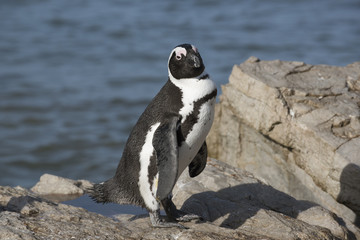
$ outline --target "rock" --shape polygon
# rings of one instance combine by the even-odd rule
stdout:
[[[13,188],[0,186],[0,239],[157,239],[279,239],[353,239],[360,238],[360,232],[356,230],[351,230],[351,226],[343,222],[333,213],[315,204],[305,201],[298,201],[288,195],[277,190],[255,178],[249,173],[215,160],[209,159],[208,164],[203,173],[195,178],[190,178],[187,173],[181,176],[174,190],[174,202],[185,211],[202,215],[207,222],[192,222],[183,224],[190,229],[185,230],[176,228],[160,229],[151,227],[148,215],[137,216],[121,214],[110,218],[86,210],[82,208],[49,201],[30,191],[20,187]],[[57,183],[51,181],[50,185]],[[65,180],[58,178],[60,182]]]
[[[360,239],[360,230],[350,223],[345,223],[334,213],[318,205],[308,201],[299,201],[292,197],[270,186],[255,178],[248,172],[235,168],[216,160],[209,159],[207,166],[203,173],[194,179],[191,179],[187,174],[183,174],[178,181],[174,190],[174,201],[177,206],[182,206],[181,210],[201,215],[208,221],[218,226],[242,232],[247,232],[261,234],[272,239],[332,239],[336,238],[343,239]]]
[[[254,232],[239,231],[235,231],[230,229],[220,227],[210,223],[187,223],[183,224],[190,229],[182,230],[177,228],[159,229],[155,229],[150,226],[148,218],[148,215],[141,216],[135,217],[131,215],[119,215],[115,217],[121,223],[125,225],[131,232],[128,236],[135,239],[154,240],[164,239],[179,240],[189,240],[193,239],[206,240],[216,239],[223,240],[239,239],[244,240],[255,240],[259,239],[268,240],[272,239],[261,234],[257,234]]]
[[[327,66],[323,65],[315,66],[300,62],[262,61],[253,57],[247,61],[234,67],[229,79],[229,83],[222,87],[222,94],[216,108],[216,117],[213,127],[207,140],[208,144],[209,155],[237,167],[248,170],[274,187],[298,199],[311,201],[319,204],[334,212],[340,217],[348,221],[354,222],[360,227],[360,123],[360,93],[359,89],[360,77],[360,62],[354,63],[344,67]]]
[[[60,201],[78,197],[84,194],[85,189],[93,185],[89,181],[85,180],[77,180],[77,181],[60,177],[58,176],[47,174],[45,174],[40,177],[40,181],[30,190],[48,199],[58,200]]]
[[[155,229],[151,227],[149,220],[148,215],[135,217],[131,215],[120,215],[115,218],[109,218],[86,210],[81,208],[53,202],[43,199],[31,192],[21,187],[13,188],[0,186],[0,239],[5,240],[27,239],[31,240],[44,239],[151,239],[155,240],[160,239],[247,239],[271,239],[255,233],[237,232],[230,230],[221,228],[210,223],[204,223],[200,224],[192,223],[185,223],[189,230],[183,230],[175,228],[167,229]]]
[[[127,237],[129,234],[127,229],[118,222],[98,214],[92,213],[80,208],[62,204],[57,204],[39,197],[27,190],[19,187],[15,188],[0,186],[0,239],[9,239],[13,240],[18,239],[132,239]]]

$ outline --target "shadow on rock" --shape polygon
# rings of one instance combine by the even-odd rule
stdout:
[[[37,197],[30,196],[26,196],[12,197],[4,208],[4,210],[19,213],[24,216],[33,216],[38,214],[40,210],[36,207],[35,208],[36,202],[41,203],[45,201],[49,204],[55,206],[58,204],[53,203]]]
[[[345,205],[354,211],[356,215],[356,219],[354,223],[357,227],[360,227],[360,168],[358,165],[354,164],[348,164],[343,170],[341,174],[340,180],[340,184],[341,188],[340,193],[338,196],[337,201]]]
[[[235,229],[239,227],[248,219],[256,215],[259,210],[263,209],[281,213],[293,218],[296,218],[299,213],[317,205],[315,203],[304,201],[299,201],[288,195],[275,189],[270,186],[257,183],[250,184],[245,184],[223,189],[217,192],[209,191],[195,194],[185,201],[181,209],[185,211],[194,213],[203,216],[205,220],[213,222],[220,220],[223,222],[219,226]]]

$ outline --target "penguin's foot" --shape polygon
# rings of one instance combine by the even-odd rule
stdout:
[[[177,227],[181,229],[188,229],[188,228],[179,223],[175,222],[174,222],[165,221],[165,219],[161,219],[160,216],[160,212],[158,209],[157,211],[151,212],[149,212],[150,218],[151,223],[153,227],[162,228],[166,228]]]
[[[194,214],[183,212],[185,211],[178,210],[174,204],[171,199],[171,196],[169,196],[169,197],[161,201],[162,204],[167,215],[169,219],[171,219],[182,222],[188,222],[194,220],[198,220],[198,222],[203,222],[204,220],[201,216]]]

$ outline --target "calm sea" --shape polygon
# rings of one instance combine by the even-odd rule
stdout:
[[[167,58],[174,46],[186,42],[196,45],[201,53],[208,72],[219,87],[227,82],[233,65],[241,63],[252,55],[264,60],[276,59],[302,61],[312,64],[346,65],[360,60],[360,0],[310,0],[294,1],[284,0],[266,1],[254,0],[250,1],[230,0],[226,1],[204,0],[162,1],[158,0],[148,1],[34,0],[1,0],[0,8],[0,185],[32,187],[45,172],[75,179],[86,179],[97,182],[105,180],[113,175],[123,150],[124,144],[132,127],[150,100],[167,80]]]

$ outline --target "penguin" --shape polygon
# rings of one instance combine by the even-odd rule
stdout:
[[[217,93],[216,85],[205,71],[205,66],[198,50],[193,44],[182,44],[177,46],[171,51],[168,61],[168,80],[149,104],[139,118],[132,130],[126,143],[119,163],[114,176],[103,183],[95,184],[88,192],[91,198],[98,203],[112,203],[137,205],[147,209],[152,227],[173,227],[186,228],[180,223],[202,218],[198,215],[186,213],[177,209],[172,200],[172,190],[181,173],[188,167],[190,177],[195,177],[201,173],[206,166],[207,156],[207,146],[205,140],[213,123],[214,115],[214,109]],[[164,208],[167,218],[160,217],[160,206]]]

